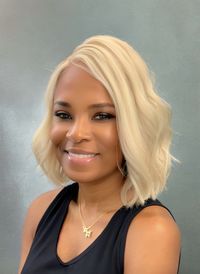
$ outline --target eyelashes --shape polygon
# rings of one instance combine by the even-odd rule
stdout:
[[[103,112],[98,112],[100,113],[96,113],[92,118],[92,120],[102,121],[107,120],[109,120],[115,118],[115,115],[109,113]],[[72,120],[73,118],[71,114],[70,116],[70,113],[60,111],[56,111],[54,114],[54,116],[58,117],[59,119],[66,120]]]
[[[103,112],[95,114],[95,120],[109,120],[113,118],[115,118],[115,116],[109,113],[106,113]]]
[[[70,114],[65,112],[55,112],[54,115],[55,116],[63,120],[70,120],[71,118]]]

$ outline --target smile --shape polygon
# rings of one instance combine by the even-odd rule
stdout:
[[[77,153],[67,152],[70,158],[82,158],[80,159],[87,158],[92,158],[96,156],[96,154],[85,154]]]
[[[64,150],[66,157],[67,155],[67,160],[70,165],[77,166],[77,165],[80,166],[86,165],[92,162],[97,160],[99,158],[96,156],[100,154],[96,153],[93,153],[88,151],[78,150],[76,152],[74,148],[73,151],[65,150]]]

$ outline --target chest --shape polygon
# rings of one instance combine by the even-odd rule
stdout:
[[[87,231],[83,231],[83,226],[79,218],[74,218],[69,215],[66,218],[60,229],[56,249],[57,255],[63,263],[67,263],[81,255],[81,254],[86,252],[97,243],[100,237],[104,234],[104,230],[106,230],[109,222],[112,216],[107,216],[101,220],[93,226]],[[89,232],[89,236],[88,233],[86,233]]]
[[[125,239],[126,235],[123,230],[124,218],[121,211],[117,212],[113,215],[108,216],[108,218],[100,220],[95,226],[91,228],[92,232],[91,238],[85,238],[82,228],[82,224],[80,218],[76,218],[68,212],[66,214],[64,211],[62,216],[56,211],[52,211],[52,213],[45,214],[36,235],[22,273],[23,274],[67,274],[65,273],[76,274],[82,273],[87,274],[100,274],[104,273],[115,274],[122,274],[124,249],[123,244],[123,239]]]

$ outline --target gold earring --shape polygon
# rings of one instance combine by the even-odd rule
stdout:
[[[120,168],[119,164],[117,160],[117,166],[119,170],[123,177],[127,177],[128,173],[127,168],[126,161],[123,157],[122,163]]]
[[[63,169],[61,165],[59,168],[59,171],[60,175],[63,175]]]

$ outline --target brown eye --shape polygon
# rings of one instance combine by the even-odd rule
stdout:
[[[98,113],[96,114],[94,119],[97,120],[108,120],[114,118],[115,118],[115,116],[111,114],[107,113]]]
[[[65,112],[55,112],[54,115],[59,118],[63,120],[71,120],[72,118],[70,114]]]

